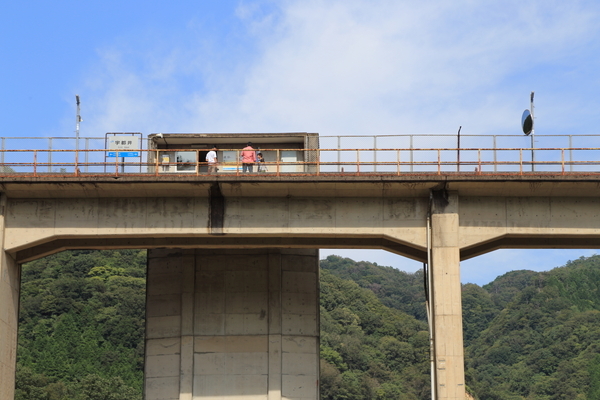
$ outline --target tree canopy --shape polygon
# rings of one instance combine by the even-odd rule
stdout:
[[[67,251],[22,265],[22,275],[16,389],[16,400],[133,400],[142,398],[143,378],[146,252],[137,250]],[[462,286],[463,319],[467,389],[476,400],[600,400],[600,256],[569,261],[565,266],[545,272],[512,271],[483,286],[468,284]],[[401,399],[406,400],[430,398],[429,338],[424,305],[423,272],[411,274],[372,263],[333,256],[321,261],[320,301],[321,315],[321,396],[322,400]]]

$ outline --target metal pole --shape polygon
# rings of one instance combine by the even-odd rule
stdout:
[[[49,150],[48,155],[48,172],[52,172],[52,138],[49,138],[48,143]]]
[[[413,154],[413,135],[410,135],[410,172],[413,172],[414,161]]]
[[[462,126],[459,126],[458,132],[457,135],[457,172],[460,172],[460,134]]]
[[[80,100],[79,95],[76,95],[77,112],[76,115],[76,150],[75,154],[76,158],[75,163],[77,166],[78,162],[79,142],[79,135],[81,118],[80,115]]]
[[[140,154],[139,159],[140,163],[139,168],[139,172],[142,173],[142,171],[143,157],[145,153],[142,151],[143,149],[143,134],[140,133],[139,146],[140,150],[141,150]],[[146,156],[147,158],[147,153]],[[147,162],[147,159],[146,160]]]
[[[430,201],[426,224],[427,262],[426,277],[425,275],[427,289],[426,290],[426,312],[429,330],[430,358],[431,390],[431,396],[432,400],[436,400],[438,398],[437,393],[437,387],[436,380],[437,376],[435,366],[435,338],[433,301],[432,280],[432,259],[431,250],[432,246],[431,211],[431,191],[430,194]]]
[[[89,158],[89,138],[86,138],[85,141],[85,172],[88,172]]]
[[[572,173],[573,169],[573,160],[572,147],[573,149],[572,142],[572,135],[569,135],[569,158],[570,170]]]
[[[341,155],[340,151],[341,147],[341,139],[339,135],[337,138],[338,143],[337,144],[337,149],[338,167],[338,172],[340,172],[341,164]]]
[[[494,172],[497,172],[497,146],[496,135],[494,135],[493,138],[494,156]]]
[[[374,156],[374,172],[377,172],[377,136],[374,136]]]
[[[530,97],[530,105],[532,121],[531,140],[532,167],[532,171],[535,171],[535,167],[534,146],[534,128],[535,124],[534,119],[534,93],[532,90]]]

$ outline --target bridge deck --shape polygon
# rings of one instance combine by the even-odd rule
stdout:
[[[10,176],[0,176],[0,189],[8,198],[87,197],[207,197],[212,186],[217,183],[224,196],[279,197],[378,197],[429,196],[430,189],[443,185],[449,190],[456,190],[463,196],[533,196],[600,197],[600,173],[581,172],[564,174],[531,172],[523,174],[490,173],[480,174],[456,173],[427,173],[394,175],[386,174],[340,174],[304,175],[289,174],[277,176],[255,174],[239,175],[146,175],[127,174],[117,176],[60,175],[41,174],[34,176],[14,174]]]

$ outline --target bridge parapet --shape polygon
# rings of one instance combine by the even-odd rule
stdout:
[[[83,138],[84,146],[74,146],[70,138],[0,138],[0,177],[25,176],[29,177],[48,176],[76,177],[81,176],[203,176],[209,174],[205,157],[210,141],[222,140],[218,150],[220,165],[218,175],[250,176],[243,172],[240,156],[243,147],[231,143],[232,138],[243,140],[262,137],[264,144],[255,149],[265,154],[262,174],[266,176],[297,175],[347,175],[466,174],[500,174],[507,175],[558,174],[563,175],[600,172],[600,135],[536,135],[537,147],[533,149],[525,144],[520,136],[508,135],[498,136],[462,135],[462,147],[457,145],[455,135],[316,136],[308,133],[287,133],[280,134],[154,134],[139,142],[139,148],[132,148],[127,152],[119,152],[109,148],[103,138]],[[187,136],[204,140],[201,144],[186,144],[181,138]],[[171,143],[167,148],[160,143],[168,136]],[[299,138],[300,143],[292,143],[290,137]],[[276,143],[276,139],[282,137],[288,142]]]

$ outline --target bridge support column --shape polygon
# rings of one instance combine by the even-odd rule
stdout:
[[[458,241],[459,230],[458,203],[458,194],[444,191],[433,191],[431,223],[432,227],[431,247],[432,257],[430,271],[432,278],[433,329],[435,361],[434,368],[436,399],[441,400],[454,399],[465,400],[464,369],[464,359],[460,270],[460,255]]]
[[[5,214],[6,197],[3,195],[0,196],[0,399],[14,399],[16,360],[17,336],[20,282],[20,269],[17,263],[4,250]]]
[[[278,400],[282,399],[313,400],[319,399],[319,331],[318,250],[294,249],[250,249],[194,250],[148,250],[148,267],[145,394],[146,400],[247,399]]]

